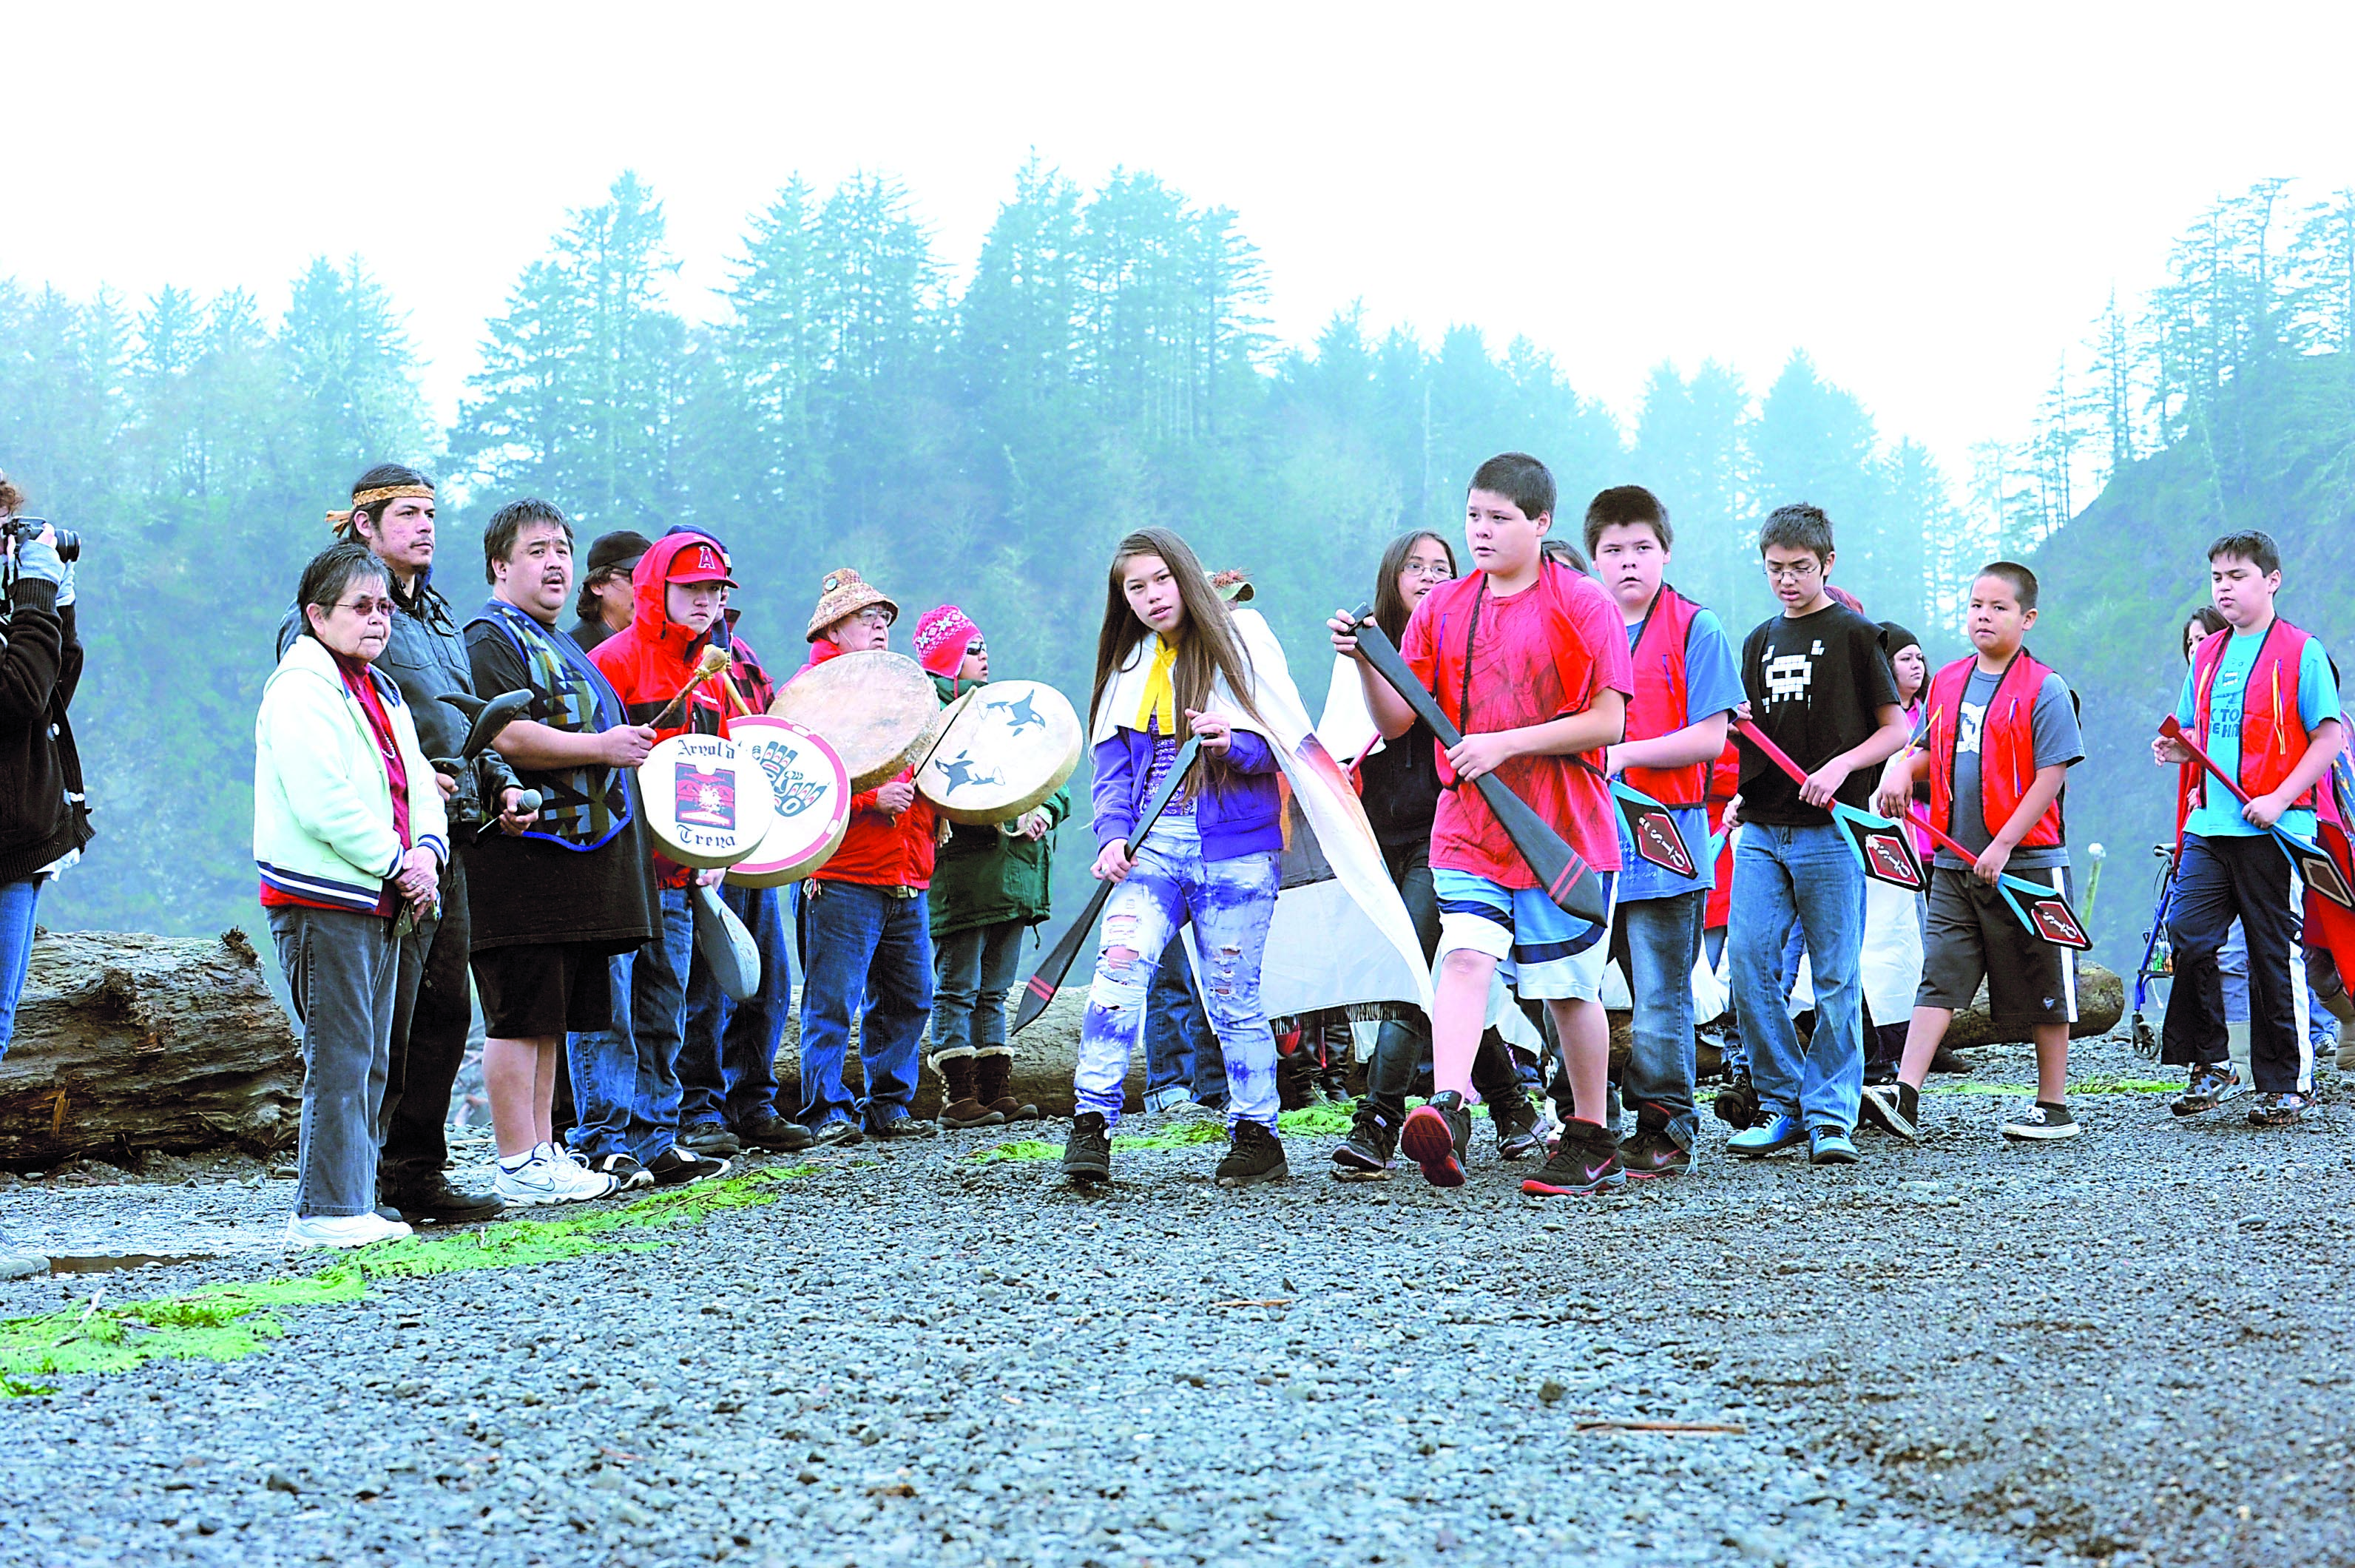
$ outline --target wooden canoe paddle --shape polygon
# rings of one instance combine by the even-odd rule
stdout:
[[[1604,923],[1608,899],[1593,869],[1504,782],[1489,773],[1471,781],[1552,902],[1566,912],[1593,925]],[[1356,613],[1358,645],[1367,660],[1433,731],[1444,748],[1452,748],[1463,741],[1463,733],[1413,674],[1394,645],[1371,617],[1369,608],[1362,606]]]
[[[2355,911],[2355,892],[2328,852],[2317,843],[2287,830],[2275,822],[2267,828],[2291,859],[2307,886],[2339,906]],[[2159,725],[2159,734],[2180,744],[2204,771],[2223,785],[2245,807],[2251,797],[2233,778],[2223,772],[2210,755],[2193,741],[2174,714],[2169,714]]]
[[[1019,1033],[1046,1009],[1080,953],[1092,934],[1103,908],[1117,882],[1103,880],[1085,909],[1040,963],[1024,990],[1009,1033]],[[1190,735],[1176,754],[1167,776],[1126,840],[1132,858],[1180,788],[1199,755],[1199,739]]]

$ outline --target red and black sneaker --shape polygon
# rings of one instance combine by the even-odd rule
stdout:
[[[1619,1159],[1616,1143],[1606,1129],[1597,1124],[1574,1120],[1566,1124],[1558,1148],[1538,1173],[1521,1182],[1523,1192],[1541,1196],[1587,1196],[1625,1186],[1628,1177]]]
[[[1445,1090],[1408,1113],[1400,1135],[1401,1152],[1417,1163],[1429,1184],[1451,1189],[1465,1184],[1464,1157],[1469,1142],[1471,1119],[1459,1093]]]
[[[1665,1129],[1640,1127],[1636,1133],[1619,1146],[1617,1156],[1626,1175],[1635,1179],[1649,1179],[1683,1174],[1690,1168],[1690,1154],[1675,1141]]]

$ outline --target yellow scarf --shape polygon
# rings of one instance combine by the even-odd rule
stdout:
[[[1143,694],[1133,728],[1141,732],[1153,731],[1166,737],[1177,734],[1177,716],[1173,675],[1177,648],[1156,634],[1156,650],[1146,676]]]

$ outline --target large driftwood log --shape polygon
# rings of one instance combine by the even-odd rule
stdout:
[[[144,1151],[186,1152],[232,1146],[258,1155],[289,1146],[298,1134],[303,1061],[289,1019],[265,985],[260,956],[243,932],[232,929],[216,939],[176,939],[134,933],[43,932],[37,938],[13,1040],[0,1062],[0,1167],[35,1168],[83,1154],[125,1162]]]

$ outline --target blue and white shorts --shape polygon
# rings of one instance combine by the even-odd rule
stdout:
[[[1433,876],[1442,918],[1438,957],[1456,949],[1473,950],[1500,961],[1500,972],[1522,998],[1599,1000],[1600,983],[1608,960],[1608,906],[1615,901],[1615,873],[1597,873],[1605,882],[1606,919],[1603,925],[1589,924],[1561,911],[1540,889],[1508,890],[1490,879],[1460,870],[1434,867]]]

